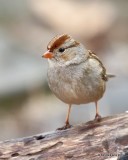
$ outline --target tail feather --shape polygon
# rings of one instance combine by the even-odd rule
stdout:
[[[108,79],[109,78],[113,78],[117,76],[112,74],[111,74],[107,74]]]

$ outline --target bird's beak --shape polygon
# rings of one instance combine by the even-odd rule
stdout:
[[[47,51],[41,56],[44,58],[49,58],[50,59],[54,57],[53,53],[48,50],[49,51]]]

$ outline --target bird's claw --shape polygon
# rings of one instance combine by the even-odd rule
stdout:
[[[97,115],[96,113],[95,118],[94,120],[99,122],[99,120],[100,122],[102,117],[98,114]]]
[[[68,124],[67,124],[62,127],[56,129],[58,130],[64,130],[68,129],[72,127],[72,125]]]

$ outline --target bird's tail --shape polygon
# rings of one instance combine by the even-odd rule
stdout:
[[[107,78],[113,78],[117,76],[112,74],[107,74]]]

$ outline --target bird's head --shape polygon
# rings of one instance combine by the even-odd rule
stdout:
[[[88,52],[87,51],[82,44],[73,39],[72,37],[66,34],[62,34],[64,35],[60,35],[53,38],[49,43],[47,47],[47,51],[44,53],[42,57],[44,58],[48,58],[50,62],[54,62],[58,64],[62,64],[62,65],[64,64],[79,63],[88,56]]]

